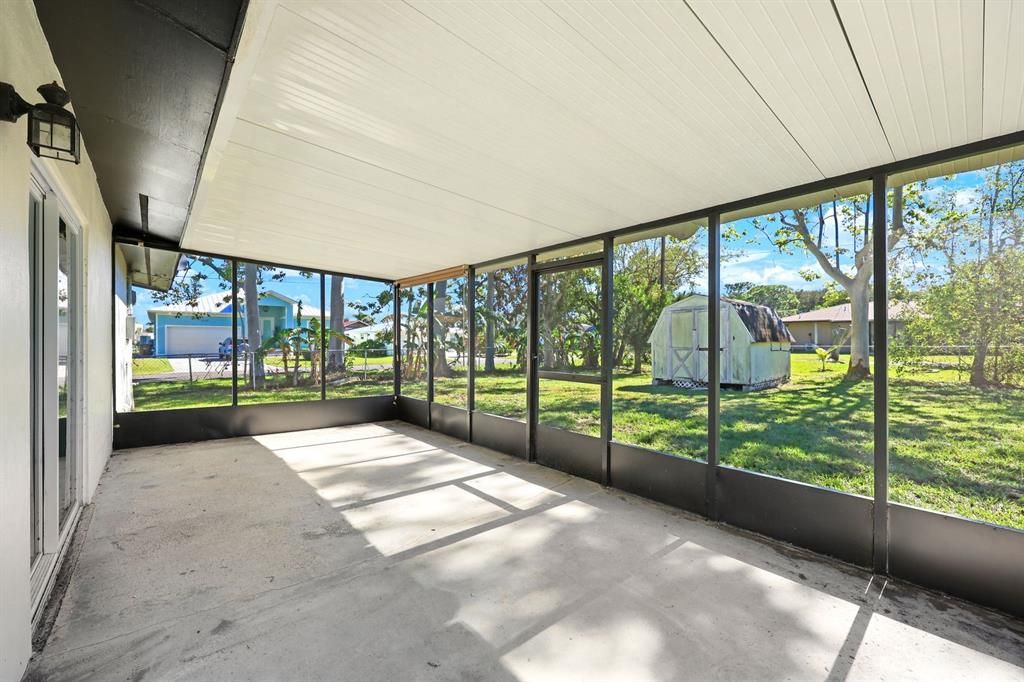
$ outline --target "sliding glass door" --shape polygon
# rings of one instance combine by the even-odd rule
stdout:
[[[56,279],[57,287],[55,306],[56,322],[56,355],[48,360],[56,363],[57,421],[58,436],[57,445],[59,524],[62,530],[79,499],[77,493],[79,475],[77,437],[79,427],[76,406],[80,405],[80,346],[78,316],[81,298],[79,271],[79,251],[78,236],[61,215],[58,220]]]
[[[80,504],[82,377],[82,292],[80,234],[75,222],[62,206],[55,193],[40,178],[34,177],[28,206],[31,286],[32,295],[30,359],[31,377],[32,447],[31,451],[30,534],[34,597],[38,599]]]

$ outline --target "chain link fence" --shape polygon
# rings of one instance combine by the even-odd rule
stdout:
[[[132,382],[136,383],[162,381],[187,382],[192,383],[200,380],[231,378],[231,358],[215,354],[134,355],[132,361]]]

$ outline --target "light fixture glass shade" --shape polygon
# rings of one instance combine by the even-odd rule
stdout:
[[[29,113],[28,144],[37,156],[79,163],[80,157],[80,135],[74,115],[62,107],[52,104],[45,103],[35,105]]]

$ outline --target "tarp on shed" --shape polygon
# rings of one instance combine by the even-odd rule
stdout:
[[[768,307],[722,296],[721,301],[731,304],[737,312],[744,325],[750,333],[754,342],[767,342],[794,343],[795,341],[782,319],[774,310]]]

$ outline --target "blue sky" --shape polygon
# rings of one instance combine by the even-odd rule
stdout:
[[[765,236],[756,230],[751,219],[743,219],[730,224],[742,235],[738,240],[723,241],[722,247],[723,257],[727,257],[721,268],[723,284],[743,282],[786,285],[798,289],[822,289],[830,279],[826,276],[813,255],[799,248],[792,249],[792,253],[783,253],[773,246]],[[975,171],[957,175],[949,179],[940,177],[929,179],[925,199],[936,200],[944,190],[959,191],[958,203],[970,203],[974,188],[978,188],[984,181],[983,172]],[[844,272],[852,270],[853,239],[847,231],[840,229],[840,245],[847,250],[841,257],[840,264]],[[834,244],[834,232],[831,207],[825,213],[824,248],[830,253]],[[816,273],[820,279],[809,281],[803,276],[803,272]],[[863,236],[858,236],[858,246],[862,245]]]

